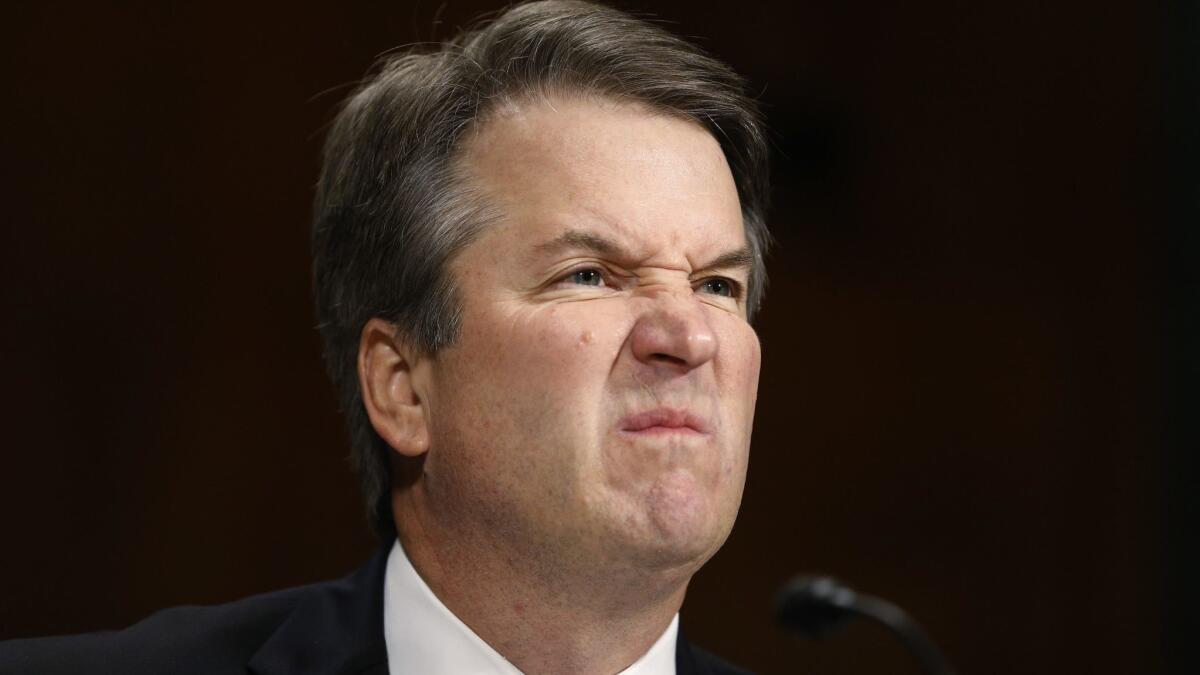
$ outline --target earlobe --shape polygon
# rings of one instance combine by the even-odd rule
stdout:
[[[394,325],[379,318],[373,318],[366,323],[361,334],[358,356],[358,373],[362,400],[371,423],[381,438],[400,454],[411,457],[420,456],[429,449],[429,437],[425,412],[426,400],[420,395],[413,369],[419,366],[421,357],[401,340]]]

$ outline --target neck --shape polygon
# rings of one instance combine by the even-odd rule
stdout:
[[[482,533],[462,533],[442,523],[429,523],[429,513],[418,508],[411,492],[395,496],[394,507],[400,542],[414,568],[443,604],[487,643],[527,675],[558,673],[618,673],[643,655],[665,631],[682,604],[691,570],[641,572],[627,569],[588,569],[558,561],[542,561],[528,551],[519,551]]]

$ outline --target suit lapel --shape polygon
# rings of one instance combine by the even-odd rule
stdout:
[[[390,540],[364,567],[342,580],[317,586],[304,596],[291,613],[259,649],[248,664],[250,671],[262,675],[387,675],[387,656],[383,632],[383,580],[386,560],[391,544]]]
[[[676,665],[676,675],[701,675],[702,671],[698,669],[690,643],[686,639],[681,625],[677,634],[676,655],[675,659]]]

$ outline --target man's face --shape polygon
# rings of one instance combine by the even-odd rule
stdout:
[[[462,159],[471,183],[501,216],[450,264],[463,308],[459,340],[433,356],[425,402],[431,442],[424,466],[424,490],[439,520],[534,564],[619,566],[693,571],[720,547],[733,525],[744,483],[760,362],[759,342],[747,321],[744,301],[749,259],[736,186],[717,141],[700,126],[633,106],[604,101],[559,98],[529,102],[496,116],[467,138]]]

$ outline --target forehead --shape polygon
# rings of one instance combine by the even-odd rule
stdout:
[[[615,238],[648,257],[662,251],[692,258],[745,245],[744,227],[736,187],[721,148],[711,134],[697,123],[654,112],[642,105],[585,97],[538,98],[500,110],[464,137],[459,166],[502,216],[495,232],[511,240],[552,238],[564,230],[594,230]]]

